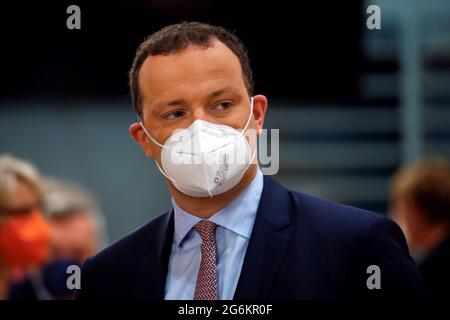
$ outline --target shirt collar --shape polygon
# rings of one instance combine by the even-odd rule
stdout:
[[[243,192],[228,205],[211,216],[208,220],[249,240],[262,192],[263,186],[263,175],[259,167],[256,176]],[[191,229],[202,219],[181,209],[172,197],[172,202],[174,210],[175,233],[174,233],[176,245],[179,246]]]

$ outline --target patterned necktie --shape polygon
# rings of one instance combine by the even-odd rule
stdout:
[[[216,256],[215,230],[217,226],[216,224],[207,220],[202,220],[194,226],[194,228],[200,236],[202,240],[201,249],[201,262],[196,285],[194,297],[194,300],[218,300],[217,285]]]

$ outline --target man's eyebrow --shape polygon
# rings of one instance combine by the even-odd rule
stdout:
[[[154,105],[153,111],[157,113],[160,108],[172,106],[185,106],[187,103],[185,99],[175,99],[173,100],[165,100],[158,102]],[[226,86],[218,90],[216,90],[212,92],[207,95],[207,99],[212,99],[221,95],[227,92],[231,92],[235,94],[241,96],[240,92],[236,87],[232,86]]]
[[[157,112],[160,108],[170,106],[177,106],[186,105],[186,101],[183,99],[176,99],[174,100],[164,100],[156,103],[154,109]]]
[[[207,98],[210,99],[214,98],[223,94],[224,93],[229,92],[229,91],[235,94],[240,95],[240,93],[238,89],[236,87],[232,86],[227,86],[212,92],[207,95]]]

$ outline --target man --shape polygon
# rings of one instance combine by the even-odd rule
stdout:
[[[392,181],[391,192],[391,211],[394,218],[399,224],[405,234],[411,253],[419,266],[420,271],[431,292],[433,299],[448,299],[449,295],[450,279],[449,273],[450,267],[450,163],[445,159],[436,159],[422,161],[403,167],[397,172]]]
[[[65,259],[73,259],[81,264],[89,257],[93,255],[101,249],[104,245],[106,236],[104,228],[104,217],[99,205],[94,195],[88,190],[82,186],[72,182],[62,181],[54,179],[46,179],[45,184],[45,196],[44,198],[45,208],[53,236],[52,260]]]
[[[169,26],[150,36],[138,49],[130,74],[130,85],[134,106],[140,121],[131,125],[130,133],[148,157],[154,158],[159,169],[166,178],[172,197],[173,209],[125,237],[86,262],[82,271],[81,290],[77,293],[80,299],[328,299],[355,298],[420,298],[426,296],[426,290],[413,261],[408,254],[404,237],[396,224],[371,213],[287,190],[271,178],[263,176],[255,160],[255,145],[243,133],[249,131],[258,132],[262,129],[268,101],[263,95],[253,95],[253,81],[246,50],[237,37],[222,28],[193,22]],[[368,267],[379,267],[378,281],[369,279]],[[237,154],[241,161],[234,161]]]

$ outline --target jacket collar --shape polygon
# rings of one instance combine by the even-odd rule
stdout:
[[[234,297],[235,300],[264,299],[268,294],[272,283],[287,249],[290,239],[289,232],[290,219],[289,215],[290,209],[289,193],[284,187],[268,176],[264,176],[264,185],[253,228],[250,238]],[[142,258],[141,268],[137,270],[138,274],[135,295],[137,299],[145,299],[164,300],[165,286],[174,231],[174,215],[173,210],[163,215],[155,233],[151,235],[151,240],[146,254]]]

